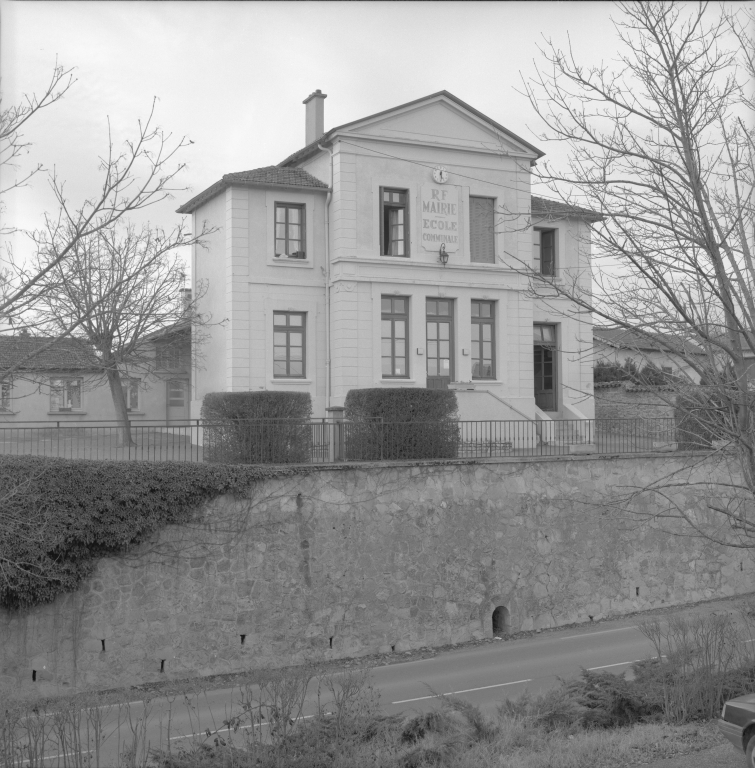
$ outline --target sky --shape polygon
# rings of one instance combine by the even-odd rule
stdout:
[[[532,76],[544,39],[572,48],[583,63],[596,65],[616,57],[617,41],[610,16],[620,14],[611,2],[33,2],[0,0],[0,66],[4,105],[17,103],[24,93],[42,90],[56,62],[73,69],[77,81],[61,101],[35,116],[24,136],[33,145],[22,166],[3,175],[20,172],[31,163],[42,163],[66,181],[66,193],[73,206],[97,192],[99,157],[107,151],[109,122],[116,145],[135,134],[137,120],[146,118],[157,96],[156,121],[176,138],[186,136],[194,142],[179,155],[187,167],[178,180],[187,191],[146,211],[139,217],[169,229],[182,219],[174,209],[226,174],[278,163],[304,145],[304,98],[318,88],[328,95],[325,105],[325,130],[445,89],[548,153],[549,160],[565,161],[565,147],[538,139],[542,126],[521,89],[521,79]],[[41,225],[44,212],[54,212],[54,202],[44,177],[38,175],[32,185],[7,198],[3,224],[29,230]],[[18,235],[12,244],[21,257],[29,245]]]

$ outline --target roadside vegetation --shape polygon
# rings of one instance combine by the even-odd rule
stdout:
[[[230,694],[222,713],[209,722],[198,720],[199,705],[208,692],[201,689],[168,696],[165,704],[150,700],[110,705],[101,693],[75,703],[18,703],[7,707],[0,722],[0,764],[9,768],[45,766],[135,768],[341,768],[371,766],[375,768],[563,768],[628,766],[712,747],[722,742],[712,722],[726,699],[755,689],[755,606],[742,612],[672,617],[665,623],[653,618],[639,626],[654,646],[656,656],[634,664],[630,676],[584,670],[577,679],[564,680],[545,694],[502,701],[494,714],[486,713],[463,699],[440,695],[429,712],[384,715],[367,669],[325,674],[306,666],[283,672],[254,672]],[[174,724],[182,713],[191,719],[191,732]],[[156,722],[161,725],[159,743],[149,740]],[[192,739],[175,739],[176,734],[195,733]]]

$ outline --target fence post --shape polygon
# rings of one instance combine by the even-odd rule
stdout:
[[[344,425],[343,423],[344,419],[345,408],[341,406],[326,407],[326,411],[333,420],[332,427],[332,434],[329,443],[329,460],[332,462],[339,462],[344,460],[344,435],[343,431]]]

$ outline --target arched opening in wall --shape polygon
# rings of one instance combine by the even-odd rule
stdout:
[[[508,609],[504,606],[499,606],[494,609],[492,616],[493,632],[493,637],[502,637],[506,635],[510,632],[510,614]]]

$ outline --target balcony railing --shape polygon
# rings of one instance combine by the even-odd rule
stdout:
[[[672,418],[541,421],[498,421],[406,422],[318,420],[256,420],[228,423],[213,423],[196,420],[180,422],[131,422],[129,440],[123,427],[115,422],[26,422],[0,426],[0,455],[31,455],[82,459],[201,462],[259,464],[321,463],[415,459],[449,459],[556,456],[585,452],[604,454],[631,454],[676,450],[678,430]]]

